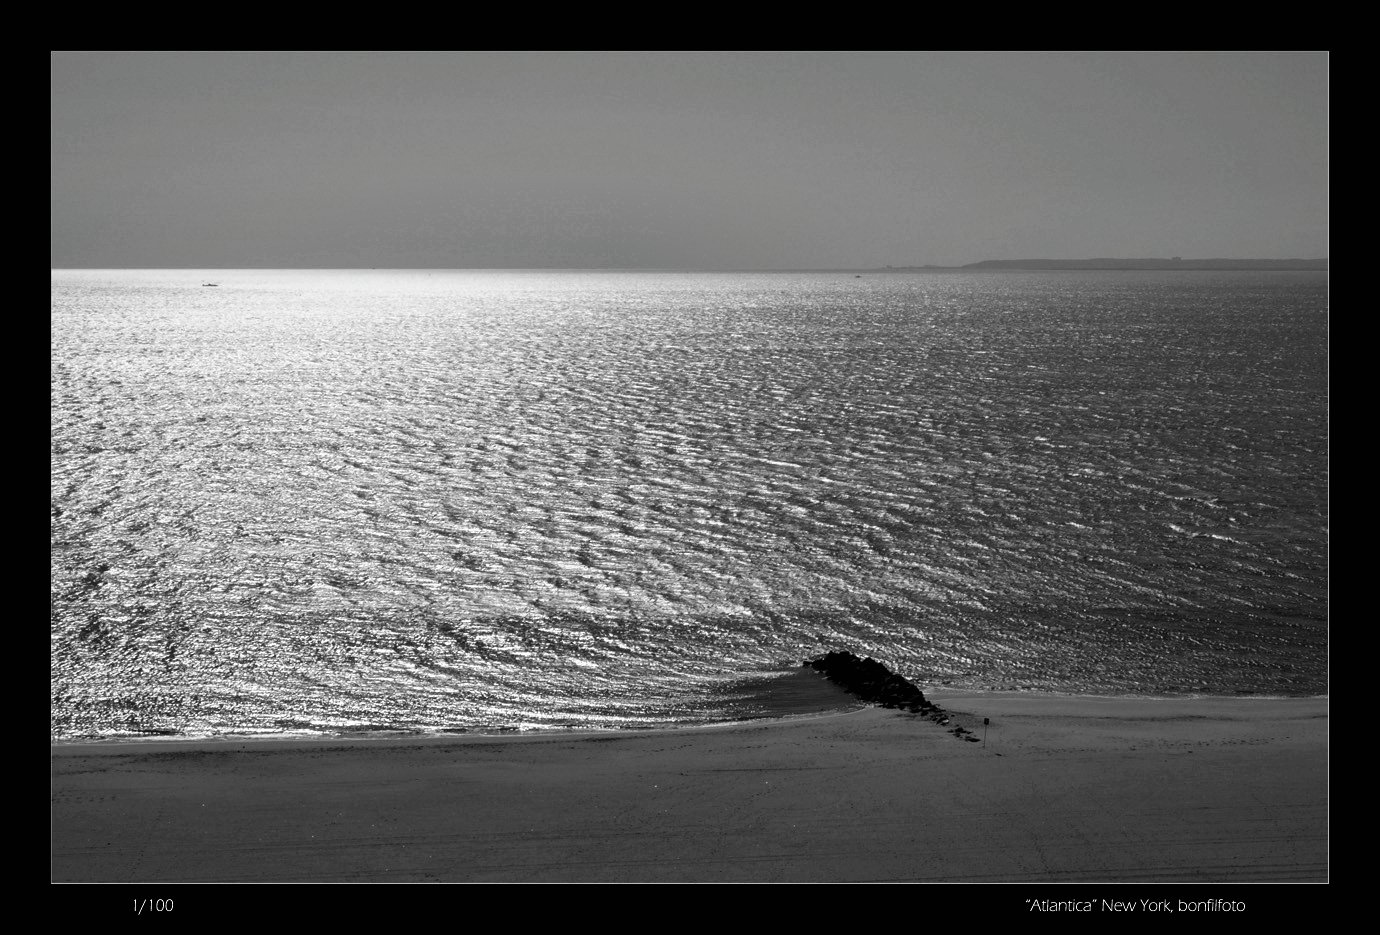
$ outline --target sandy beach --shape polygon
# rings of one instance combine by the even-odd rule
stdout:
[[[1005,694],[951,694],[927,693],[953,715],[946,727],[912,714],[874,707],[695,729],[619,733],[55,744],[51,748],[51,879],[55,882],[421,882],[527,881],[956,882],[1083,881],[1322,882],[1328,879],[1328,701],[1324,699],[1114,699]],[[966,742],[949,731],[963,725],[981,739],[987,717],[986,742]],[[804,675],[782,682],[782,691],[800,690]]]

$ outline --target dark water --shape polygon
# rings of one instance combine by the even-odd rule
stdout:
[[[924,686],[1096,693],[1318,694],[1326,692],[1327,276],[1322,273],[703,274],[182,270],[52,273],[52,416],[51,729],[57,739],[168,730],[190,733],[652,725],[716,720],[737,713],[724,687],[833,647],[874,655]]]

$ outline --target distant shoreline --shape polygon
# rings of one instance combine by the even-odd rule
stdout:
[[[873,271],[1000,270],[1177,270],[1244,271],[1274,270],[1287,271],[1328,271],[1329,259],[1227,259],[1215,258],[1194,260],[1178,258],[1166,259],[1142,258],[1091,258],[1087,259],[1057,260],[1051,259],[989,260],[958,266],[887,266]]]

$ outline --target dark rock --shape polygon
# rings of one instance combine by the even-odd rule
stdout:
[[[894,708],[908,708],[913,711],[929,710],[933,707],[925,698],[922,691],[907,679],[891,671],[883,664],[869,657],[862,659],[848,651],[833,651],[802,663],[815,669],[846,690],[867,702]]]

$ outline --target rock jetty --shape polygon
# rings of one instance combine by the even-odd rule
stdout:
[[[848,651],[833,651],[806,661],[802,665],[813,668],[850,693],[867,702],[885,707],[905,709],[915,713],[931,713],[940,709],[928,702],[920,688],[872,658],[861,658]]]

